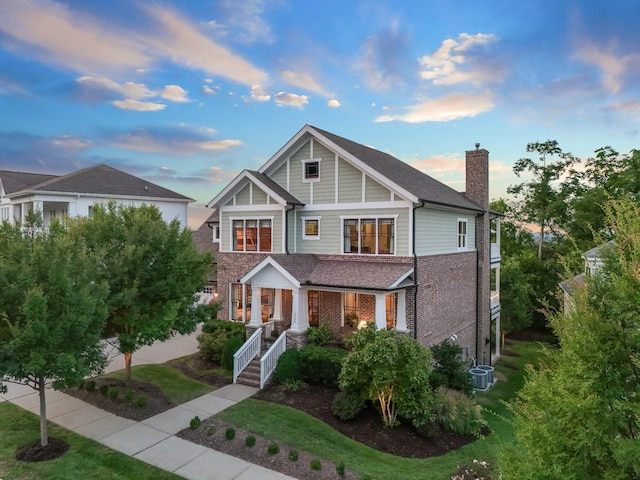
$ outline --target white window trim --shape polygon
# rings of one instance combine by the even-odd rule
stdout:
[[[212,242],[215,243],[220,243],[220,235],[221,231],[219,222],[214,224],[212,224]]]
[[[257,254],[274,253],[274,216],[242,216],[238,217],[229,217],[229,224],[229,252],[238,253]],[[233,222],[237,220],[255,220],[258,222],[261,220],[271,220],[271,249],[269,252],[256,250],[257,251],[237,250],[233,249],[234,232],[233,227]],[[246,241],[245,243],[245,249],[246,247]]]
[[[456,243],[457,251],[466,251],[469,249],[468,244],[468,219],[464,218],[458,218],[456,225]],[[464,246],[459,246],[459,241],[461,234],[459,233],[460,229],[460,224],[464,222],[465,228],[465,233],[462,235],[464,239]]]
[[[302,166],[302,183],[312,183],[319,182],[321,177],[321,162],[322,158],[311,158],[309,159],[305,159],[301,160]],[[318,163],[318,176],[315,178],[306,178],[306,164],[310,163]]]
[[[342,255],[380,256],[384,256],[385,257],[397,255],[397,246],[398,242],[397,235],[398,222],[399,214],[393,214],[389,215],[342,215],[339,217],[341,226],[340,245],[340,251]],[[394,219],[393,237],[394,239],[393,252],[388,254],[381,254],[377,253],[379,248],[378,241],[378,235],[376,235],[376,253],[372,254],[368,253],[360,253],[344,252],[344,220],[348,220],[376,219],[376,229],[377,231],[378,220],[385,219]]]
[[[321,216],[305,216],[301,217],[302,221],[302,240],[320,240],[320,224]],[[314,236],[312,235],[306,235],[306,221],[318,221],[318,234]]]

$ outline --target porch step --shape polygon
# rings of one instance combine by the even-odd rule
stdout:
[[[260,386],[260,355],[259,357],[254,358],[250,364],[241,372],[236,381],[236,383],[259,388]]]

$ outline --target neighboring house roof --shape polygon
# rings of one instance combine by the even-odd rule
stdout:
[[[211,215],[206,219],[198,229],[193,232],[192,237],[194,244],[199,252],[213,252],[218,249],[214,248],[213,240],[213,232],[210,223],[218,222],[219,218],[218,211],[216,208]]]
[[[0,182],[4,190],[5,195],[7,195],[24,190],[31,186],[36,185],[57,177],[54,175],[40,174],[20,172],[8,171],[0,170]]]
[[[602,258],[603,250],[612,246],[615,245],[615,241],[612,240],[604,244],[598,246],[586,251],[581,255],[585,258],[590,259],[598,259]]]
[[[135,197],[143,198],[166,199],[183,202],[190,202],[195,200],[107,165],[102,164],[61,176],[29,174],[18,172],[0,172],[3,184],[7,196],[38,193],[66,193],[102,196]],[[8,193],[4,178],[10,179],[10,185],[14,186],[14,190]],[[23,186],[16,187],[21,179]],[[24,183],[30,179],[34,182]]]
[[[429,176],[391,155],[355,142],[331,133],[313,126],[308,126],[382,175],[405,190],[416,196],[419,200],[427,203],[448,206],[453,206],[478,211],[483,210],[468,199],[461,193]]]
[[[325,260],[314,254],[303,254],[289,255],[279,254],[270,256],[257,266],[243,278],[251,277],[259,271],[267,264],[273,265],[274,262],[292,278],[296,280],[300,285],[341,288],[358,288],[370,290],[390,290],[403,287],[414,282],[408,278],[413,274],[413,266],[409,263],[404,263],[333,260]]]
[[[566,292],[569,296],[572,296],[576,289],[580,287],[585,287],[586,283],[585,279],[587,274],[583,273],[568,279],[567,279],[559,283],[559,285],[565,293]]]

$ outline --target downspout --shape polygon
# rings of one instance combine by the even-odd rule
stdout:
[[[478,244],[478,218],[484,215],[484,211],[476,215],[475,241],[476,257],[476,292],[475,296],[476,302],[475,301],[476,309],[476,324],[475,328],[476,334],[476,349],[475,366],[479,364],[479,353],[481,349],[480,340],[480,308],[479,304],[480,300],[479,296],[480,292],[480,254]]]
[[[412,246],[414,277],[414,291],[413,314],[413,322],[414,326],[413,330],[414,334],[414,339],[417,340],[417,313],[418,285],[417,278],[418,266],[416,248],[416,212],[417,208],[425,207],[425,202],[421,200],[419,205],[414,205],[412,212]]]
[[[291,204],[286,206],[285,211],[285,251],[286,255],[290,255],[289,254],[288,235],[289,231],[288,212],[295,210],[295,204]]]

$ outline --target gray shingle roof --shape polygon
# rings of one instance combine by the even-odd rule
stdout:
[[[288,192],[288,191],[266,175],[256,171],[248,170],[246,172],[261,182],[270,189],[276,194],[283,198],[289,205],[296,205],[303,206],[305,203],[300,202],[297,198]]]
[[[208,223],[220,221],[218,211],[216,208],[211,215],[206,219],[198,229],[193,232],[192,237],[194,244],[199,252],[217,252],[219,244],[217,243],[213,243],[213,232]]]
[[[582,256],[588,259],[594,259],[601,258],[603,254],[605,249],[610,248],[615,245],[615,241],[612,240],[604,244],[597,246],[591,249],[584,252]]]
[[[45,182],[58,177],[54,175],[40,174],[22,172],[6,171],[0,170],[0,180],[5,192],[7,195],[27,189],[32,186]]]
[[[315,130],[337,145],[375,170],[402,188],[410,192],[424,202],[434,204],[458,207],[478,211],[483,210],[468,199],[461,193],[429,176],[391,155],[357,143],[313,126],[310,127]]]
[[[162,198],[181,201],[193,201],[190,198],[107,165],[100,165],[77,171],[63,176],[41,175],[40,182],[24,186],[10,193],[27,192],[79,193],[83,194],[107,196],[111,195],[118,196],[156,198]],[[36,175],[34,174],[20,174],[24,175]],[[4,175],[2,179],[4,185]]]

